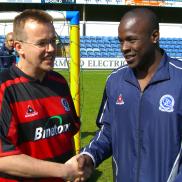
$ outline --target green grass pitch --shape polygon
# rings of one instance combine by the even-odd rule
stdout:
[[[94,71],[86,70],[81,70],[80,73],[80,94],[81,102],[80,106],[81,116],[81,147],[83,147],[88,144],[98,129],[95,122],[99,108],[101,101],[104,88],[107,77],[111,72],[111,70],[98,70]],[[112,164],[111,166],[112,161],[110,157],[109,159],[105,160],[95,171],[92,176],[89,182],[111,182],[113,181],[112,176]],[[68,80],[69,80],[69,75],[68,70],[60,70],[56,70],[61,74]]]

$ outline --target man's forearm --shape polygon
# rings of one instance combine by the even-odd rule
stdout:
[[[42,177],[59,177],[65,179],[67,176],[67,171],[65,171],[66,166],[65,168],[64,164],[62,164],[46,161],[41,160],[33,158],[29,156],[22,154],[18,155],[17,155],[2,157],[0,157],[0,172],[2,172],[11,175],[25,177],[31,178]]]

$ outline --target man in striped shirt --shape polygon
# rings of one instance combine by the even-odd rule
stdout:
[[[26,10],[14,18],[13,30],[14,32],[15,47],[20,57],[20,60],[17,65],[12,65],[10,69],[2,72],[0,76],[0,165],[0,181],[12,182],[19,181],[54,181],[73,180],[83,173],[77,170],[79,166],[70,164],[71,161],[77,159],[73,158],[68,164],[63,164],[74,155],[74,134],[80,129],[80,121],[76,114],[74,106],[69,89],[68,85],[63,76],[53,71],[52,72],[56,53],[56,34],[53,24],[53,20],[51,16],[45,12],[40,10]]]

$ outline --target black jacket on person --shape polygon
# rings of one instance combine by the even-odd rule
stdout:
[[[14,50],[10,50],[7,48],[6,47],[4,43],[3,45],[0,49],[0,70],[3,71],[1,70],[9,68],[13,63],[16,63],[16,57],[15,52]]]

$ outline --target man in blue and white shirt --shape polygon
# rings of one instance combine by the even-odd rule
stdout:
[[[137,8],[126,13],[121,19],[118,30],[118,37],[121,45],[121,49],[127,63],[128,64],[115,70],[107,79],[104,95],[97,123],[101,128],[88,146],[85,147],[79,160],[79,166],[85,170],[90,168],[92,171],[93,165],[96,167],[104,160],[111,156],[113,160],[113,166],[114,182],[182,182],[182,171],[180,170],[181,160],[182,124],[182,62],[168,57],[164,50],[160,49],[159,44],[159,21],[156,15],[150,10],[146,8]]]

